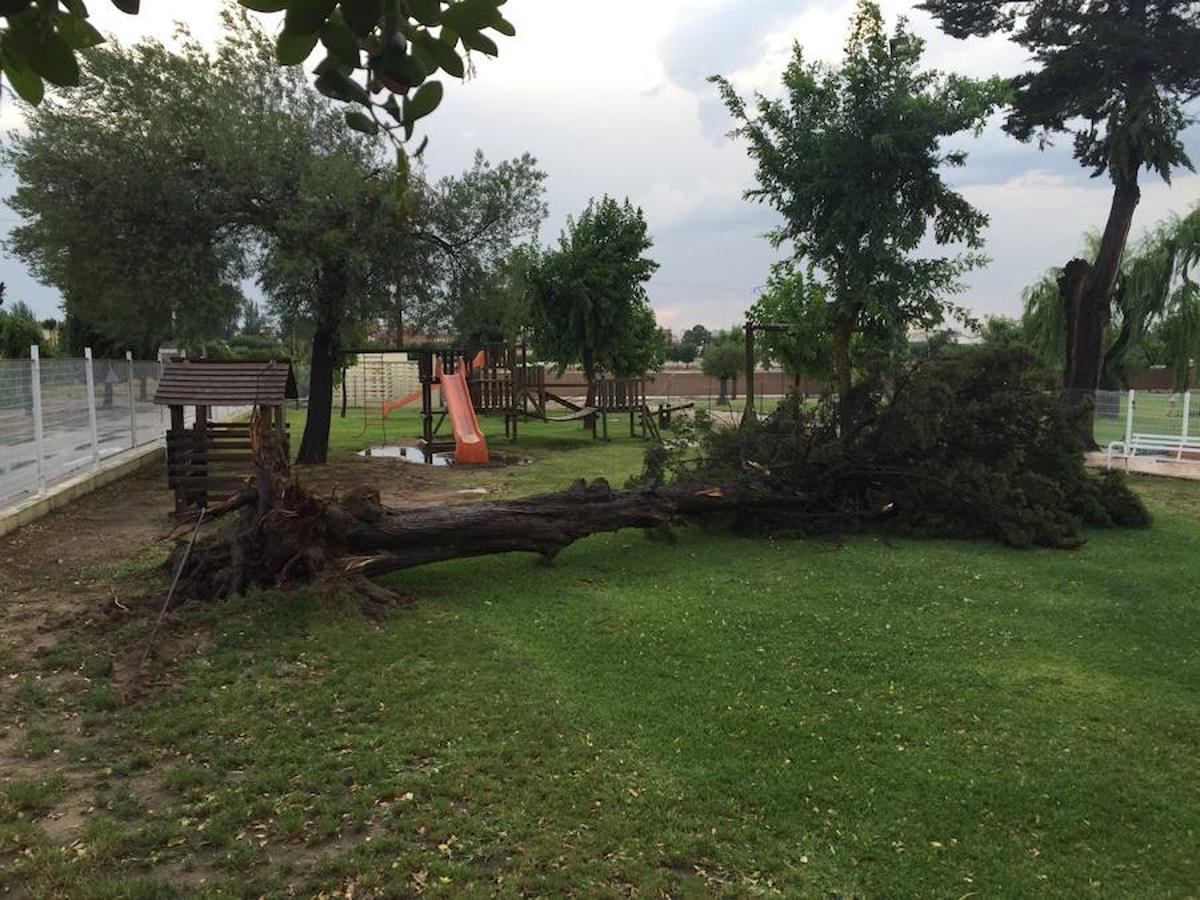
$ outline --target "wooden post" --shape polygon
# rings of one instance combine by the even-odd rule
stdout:
[[[199,455],[199,460],[193,460],[193,464],[188,466],[188,477],[194,477],[199,476],[201,480],[206,479],[208,472],[207,455],[208,433],[208,406],[196,406],[196,417],[193,432],[193,453]],[[207,506],[207,491],[202,487],[191,495],[191,500],[201,507]]]
[[[755,406],[755,323],[748,319],[745,325],[745,346],[746,368],[745,405],[743,416],[741,421],[743,425],[754,422],[758,416]]]
[[[290,456],[290,449],[287,437],[287,431],[286,416],[283,404],[273,407],[272,412],[274,430],[278,448],[289,465],[291,461]]]
[[[190,468],[184,468],[184,463],[190,461],[191,454],[180,442],[186,433],[183,405],[171,405],[169,409],[170,415],[170,429],[167,440],[168,486],[174,490],[176,512],[182,512],[187,509],[188,501],[186,490],[179,482],[190,474]]]

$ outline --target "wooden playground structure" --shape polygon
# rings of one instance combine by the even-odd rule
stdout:
[[[227,497],[245,484],[246,468],[264,453],[278,458],[286,466],[289,455],[289,429],[285,413],[285,402],[298,399],[297,385],[290,359],[255,361],[191,359],[172,359],[165,364],[153,402],[169,409],[170,427],[166,435],[168,485],[175,494],[176,511],[207,506],[212,499]],[[250,420],[213,421],[210,414],[215,407],[251,408]],[[185,407],[194,407],[193,425],[186,425]]]
[[[416,356],[420,388],[406,396],[382,404],[383,420],[394,410],[420,399],[422,428],[419,444],[428,463],[435,454],[454,450],[457,459],[464,453],[457,416],[468,431],[473,427],[472,419],[451,404],[445,387],[447,380],[460,376],[466,387],[473,415],[504,418],[506,439],[516,441],[522,420],[533,420],[552,423],[580,423],[597,439],[609,439],[609,416],[628,416],[631,437],[660,440],[660,428],[669,427],[672,413],[692,408],[695,403],[659,404],[653,408],[648,400],[645,377],[603,378],[590,382],[547,384],[547,366],[529,361],[528,347],[496,343],[476,352],[461,348],[424,348],[409,352],[409,357]],[[454,440],[440,434],[448,417],[455,431]],[[394,351],[343,351],[365,356]],[[442,392],[441,404],[434,403],[434,388]],[[572,396],[566,392],[576,390],[582,393]]]

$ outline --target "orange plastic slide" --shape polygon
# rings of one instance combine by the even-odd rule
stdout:
[[[481,430],[472,404],[463,366],[459,365],[455,373],[440,373],[440,382],[456,443],[455,462],[461,464],[486,464],[490,460],[485,437]]]
[[[401,398],[387,402],[383,408],[383,418],[386,420],[392,411],[399,409],[421,398],[422,392],[421,388],[419,388]]]

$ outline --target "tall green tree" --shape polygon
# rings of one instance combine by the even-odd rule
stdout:
[[[457,79],[466,76],[471,51],[494,57],[499,52],[493,35],[515,36],[515,30],[499,11],[505,0],[238,0],[243,7],[263,13],[283,13],[283,22],[272,52],[280,65],[298,67],[315,54],[322,56],[312,72],[316,89],[346,106],[345,120],[353,128],[373,135],[384,130],[398,141],[410,139],[416,122],[436,109],[445,93],[441,81],[433,77],[440,72]],[[0,6],[0,72],[20,97],[35,106],[43,100],[46,83],[65,88],[79,86],[82,80],[81,53],[104,42],[104,37],[88,22],[88,0],[5,0]],[[141,0],[111,0],[113,6],[130,15],[138,14]]]
[[[726,78],[712,78],[738,126],[733,134],[746,140],[756,165],[758,185],[745,196],[777,209],[784,222],[771,235],[775,245],[791,244],[796,262],[806,267],[810,279],[826,288],[832,307],[830,341],[838,391],[844,398],[852,385],[851,350],[855,335],[874,321],[902,336],[912,326],[929,327],[942,321],[962,273],[983,261],[977,253],[987,218],[944,181],[943,169],[963,166],[966,153],[941,150],[941,139],[980,127],[1004,95],[999,81],[978,81],[919,68],[925,45],[902,20],[888,33],[877,3],[860,0],[853,18],[843,63],[835,68],[807,60],[798,43],[783,76],[784,97],[772,100],[757,93],[749,107]],[[941,245],[965,243],[968,253],[920,258],[914,252],[928,233]]]
[[[738,373],[744,371],[746,357],[744,332],[740,329],[732,329],[711,334],[700,358],[702,372],[709,377],[718,379],[719,389],[718,405],[727,405],[730,400],[728,388],[733,383],[732,399],[736,399],[736,386]]]
[[[646,255],[653,245],[642,210],[606,196],[590,202],[580,217],[569,220],[556,248],[547,251],[530,277],[533,342],[540,356],[563,365],[580,364],[589,383],[602,373],[620,376],[632,376],[662,365],[666,344],[656,324],[644,287],[659,265]]]
[[[1057,134],[1072,135],[1075,159],[1095,177],[1108,177],[1114,188],[1108,219],[1093,254],[1072,260],[1063,267],[1058,286],[1066,317],[1064,387],[1070,397],[1089,399],[1101,381],[1112,295],[1121,272],[1121,263],[1140,196],[1139,177],[1143,168],[1169,182],[1174,169],[1194,167],[1180,139],[1184,128],[1195,119],[1188,106],[1200,93],[1200,4],[1175,0],[926,0],[920,5],[939,20],[945,31],[958,38],[1005,34],[1029,53],[1033,67],[1012,79],[1013,99],[1004,127],[1015,138],[1045,145]],[[1089,419],[1085,438],[1094,445]]]
[[[9,245],[43,281],[60,289],[74,333],[86,332],[100,339],[98,350],[151,354],[165,341],[177,346],[199,346],[227,331],[243,301],[239,284],[251,274],[250,263],[258,238],[286,216],[289,205],[299,196],[308,158],[350,152],[367,159],[366,139],[337,126],[338,112],[307,89],[299,74],[278,69],[271,58],[270,40],[243,18],[227,12],[225,38],[213,54],[189,40],[176,52],[156,42],[92,49],[71,102],[48,102],[27,112],[27,129],[4,151],[19,183],[9,203],[25,220],[12,234]]]
[[[785,325],[787,330],[765,330],[756,335],[756,344],[764,360],[780,364],[796,385],[806,376],[828,381],[833,375],[832,343],[827,339],[832,330],[831,317],[833,309],[825,286],[806,277],[804,271],[788,263],[773,265],[766,289],[748,312],[748,317],[755,323]]]
[[[416,231],[434,257],[432,269],[408,302],[407,323],[427,334],[455,334],[473,341],[514,340],[529,316],[528,270],[538,261],[535,243],[547,210],[545,199],[545,173],[530,154],[492,164],[478,151],[469,169],[457,175],[444,177],[432,184],[415,186],[423,193]]]
[[[1195,266],[1200,262],[1200,206],[1185,217],[1171,217],[1152,228],[1126,252],[1118,270],[1105,319],[1111,324],[1104,335],[1098,388],[1109,392],[1126,387],[1131,370],[1146,359],[1148,343],[1158,341],[1154,354],[1174,370],[1180,383],[1186,382],[1192,359],[1200,358],[1200,287],[1192,277]],[[1068,363],[1069,323],[1059,288],[1064,274],[1062,269],[1052,268],[1039,281],[1024,290],[1024,330],[1034,348],[1048,364],[1064,368]],[[1087,237],[1085,255],[1094,255],[1102,237],[1093,233]]]
[[[309,88],[301,73],[276,66],[270,39],[247,18],[227,13],[227,35],[212,55],[192,41],[175,53],[155,43],[92,50],[72,103],[48,102],[30,112],[28,133],[17,140],[8,154],[21,182],[11,204],[28,220],[13,233],[12,248],[64,294],[70,335],[91,334],[150,353],[163,342],[194,344],[229,334],[242,303],[241,280],[256,273],[280,321],[312,341],[310,412],[298,459],[321,463],[326,453],[334,372],[344,328],[382,315],[405,280],[426,275],[432,255],[454,245],[454,236],[435,241],[414,225],[428,219],[427,190],[406,167],[384,162],[371,139],[339,126],[341,110]]]

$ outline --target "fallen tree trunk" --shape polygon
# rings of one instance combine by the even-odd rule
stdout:
[[[533,552],[552,559],[562,548],[588,535],[633,527],[650,528],[661,526],[678,512],[681,498],[674,493],[643,490],[612,491],[603,480],[586,486],[580,481],[566,491],[510,501],[497,501],[418,509],[396,510],[381,505],[377,493],[359,493],[327,508],[326,516],[330,531],[349,554],[358,554],[343,561],[344,570],[353,574],[376,575],[443,560],[518,551]]]
[[[371,599],[395,601],[396,597],[369,583],[368,578],[433,562],[508,552],[532,552],[549,559],[573,542],[589,535],[629,528],[658,529],[677,516],[720,511],[734,505],[721,489],[672,487],[614,490],[602,479],[587,485],[581,480],[565,491],[522,499],[400,510],[382,505],[378,492],[365,488],[328,501],[311,496],[293,479],[275,477],[261,469],[241,492],[208,512],[209,519],[238,511],[240,518],[234,527],[200,541],[184,568],[181,583],[186,594],[201,600],[242,593],[251,588],[273,588],[294,584],[339,581],[348,583]]]

